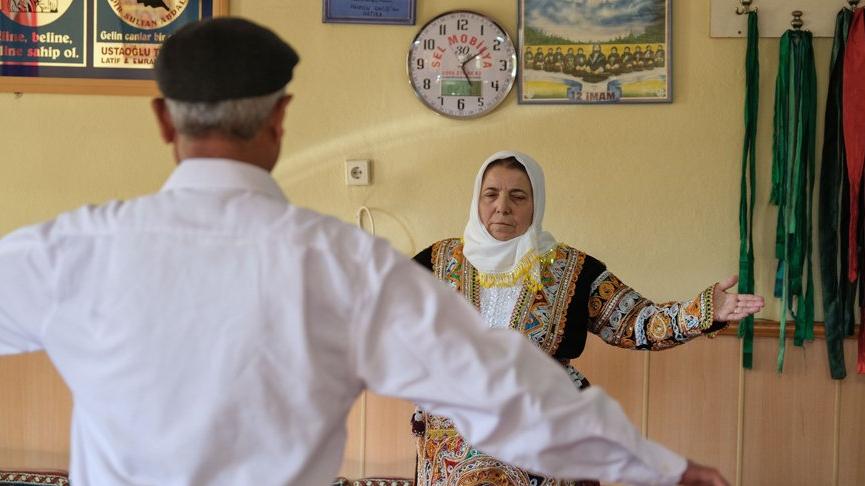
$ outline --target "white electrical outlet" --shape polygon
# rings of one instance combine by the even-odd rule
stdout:
[[[346,167],[346,184],[350,186],[353,185],[371,185],[371,160],[346,160],[345,169]]]

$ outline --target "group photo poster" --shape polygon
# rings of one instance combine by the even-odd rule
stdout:
[[[0,88],[4,91],[26,91],[28,86],[37,82],[42,86],[51,86],[52,82],[58,86],[68,85],[74,80],[100,80],[104,86],[106,80],[153,80],[152,68],[162,43],[170,35],[186,24],[225,13],[226,7],[214,8],[214,0],[0,0]]]
[[[519,50],[521,58],[518,101],[525,104],[667,103],[672,100],[671,59],[671,0],[614,0],[579,2],[568,0],[519,0]]]

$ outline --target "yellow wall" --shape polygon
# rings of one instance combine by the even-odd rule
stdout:
[[[475,169],[491,153],[508,147],[528,152],[544,165],[548,181],[548,212],[544,225],[560,238],[606,261],[617,274],[652,297],[681,297],[736,270],[739,157],[742,133],[743,40],[708,38],[708,1],[675,2],[672,59],[675,102],[671,104],[604,106],[542,106],[517,104],[514,92],[496,112],[478,120],[460,121],[438,117],[416,100],[407,80],[405,62],[407,48],[419,26],[322,25],[320,1],[233,0],[231,11],[268,25],[290,41],[303,56],[289,89],[295,96],[288,113],[282,158],[274,174],[294,202],[352,221],[358,205],[373,207],[378,233],[409,254],[437,239],[462,233]],[[146,97],[72,96],[1,93],[0,106],[3,146],[0,166],[1,233],[84,203],[134,196],[157,189],[172,167],[170,150],[159,142]],[[774,263],[770,254],[775,210],[768,205],[772,99],[778,42],[765,38],[761,43],[760,185],[756,215],[757,281],[760,292],[769,293]],[[514,2],[437,0],[418,2],[418,25],[445,10],[467,6],[495,17],[515,36],[516,18]],[[345,158],[373,158],[375,184],[369,187],[345,187],[343,171]],[[830,39],[816,39],[819,93],[825,91]],[[777,305],[772,303],[764,316],[775,317]]]
[[[462,233],[474,175],[479,164],[494,151],[511,147],[531,154],[544,165],[548,179],[546,227],[560,238],[606,261],[623,279],[654,297],[683,297],[737,269],[739,171],[742,129],[744,41],[708,38],[708,1],[675,2],[673,58],[674,104],[603,106],[542,106],[517,104],[515,93],[496,111],[480,120],[458,121],[436,116],[416,100],[408,84],[404,59],[409,44],[418,28],[320,24],[320,2],[234,1],[234,12],[262,21],[293,42],[303,57],[290,90],[296,94],[289,115],[283,158],[275,174],[295,202],[352,220],[358,205],[374,207],[378,232],[409,254],[437,239]],[[771,108],[778,41],[764,40],[761,44],[763,110],[760,127],[761,181],[767,182],[770,168]],[[418,24],[448,9],[467,7],[490,14],[516,35],[515,2],[493,0],[466,2],[439,0],[418,2]],[[770,244],[774,235],[774,209],[767,206],[768,193],[761,184],[757,211],[758,281],[762,292],[769,292],[773,265]],[[343,160],[358,157],[374,159],[375,184],[367,189],[343,186]],[[817,39],[817,66],[826,66],[830,39]],[[826,88],[825,68],[820,70],[820,92]],[[774,303],[765,316],[774,317]]]
[[[231,0],[231,11],[268,25],[292,43],[303,57],[289,90],[296,95],[287,115],[283,155],[274,174],[294,202],[351,221],[359,205],[372,207],[378,233],[409,255],[442,237],[461,234],[476,167],[492,152],[510,147],[532,154],[546,168],[548,204],[545,226],[559,238],[605,261],[617,275],[652,299],[683,298],[737,270],[737,217],[742,129],[744,40],[709,38],[709,0],[675,1],[672,50],[674,103],[668,104],[605,106],[518,106],[514,94],[493,114],[473,121],[455,121],[434,115],[414,97],[406,77],[406,51],[418,27],[437,14],[450,9],[469,8],[491,15],[516,36],[515,2],[499,0],[418,0],[418,26],[386,26],[321,24],[321,2],[310,0]],[[862,430],[865,380],[853,376],[841,386],[829,382],[822,342],[787,352],[792,364],[781,378],[771,371],[776,343],[770,339],[758,345],[757,371],[740,374],[736,339],[722,338],[656,356],[607,350],[595,339],[580,362],[591,378],[622,400],[627,412],[646,432],[680,451],[720,466],[731,477],[744,473],[744,484],[768,484],[765,474],[784,474],[804,482],[805,457],[780,457],[766,468],[760,455],[793,442],[826,446],[830,452],[815,484],[865,482],[863,467],[856,464],[864,443],[843,430]],[[159,141],[146,98],[128,97],[0,94],[0,234],[85,203],[130,197],[156,190],[172,168],[171,151]],[[0,453],[21,443],[52,454],[67,448],[68,398],[34,409],[39,390],[56,390],[58,385],[43,357],[0,360]],[[411,472],[411,441],[406,438],[406,404],[368,397],[363,421],[357,408],[349,423],[351,436],[344,473]],[[757,206],[755,220],[758,291],[770,296],[775,263],[772,254],[775,212],[768,204],[772,106],[778,39],[762,39],[760,44],[762,72]],[[374,159],[374,184],[369,187],[345,187],[343,171],[345,158]],[[816,39],[820,128],[831,39]],[[789,398],[779,413],[742,415],[738,403],[756,411],[774,395]],[[685,406],[685,418],[663,412],[693,400],[718,400],[717,409]],[[777,318],[779,305],[771,298],[762,317]],[[812,412],[840,418],[838,423],[808,420]],[[699,384],[682,384],[689,368],[694,367]],[[26,397],[13,402],[2,398],[4,391]],[[819,398],[807,397],[803,387],[817,387]]]

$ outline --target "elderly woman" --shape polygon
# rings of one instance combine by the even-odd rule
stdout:
[[[472,202],[464,237],[442,240],[416,255],[415,260],[427,267],[479,309],[491,328],[509,328],[522,333],[544,351],[562,363],[577,387],[586,388],[590,383],[568,363],[582,353],[588,332],[592,332],[609,344],[627,349],[663,350],[725,327],[727,321],[740,319],[761,310],[764,301],[760,296],[729,294],[724,291],[736,284],[736,276],[708,287],[691,300],[658,304],[647,300],[608,271],[602,262],[570,246],[560,243],[542,228],[545,200],[544,180],[541,167],[527,155],[516,152],[499,152],[490,157],[481,167],[476,178]],[[485,455],[465,442],[447,418],[418,412],[413,416],[413,430],[418,437],[417,486],[443,486],[477,484],[524,486],[598,484],[593,481],[558,480],[540,477]]]

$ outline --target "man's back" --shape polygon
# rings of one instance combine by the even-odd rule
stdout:
[[[52,225],[44,226],[45,255],[33,254],[46,270],[44,277],[56,280],[53,310],[45,316],[41,340],[76,397],[73,424],[73,481],[82,484],[168,484],[238,484],[241,480],[258,484],[305,484],[303,477],[322,477],[321,466],[331,471],[339,464],[344,436],[341,421],[362,386],[349,365],[349,327],[357,297],[354,272],[363,271],[363,256],[370,251],[373,239],[337,221],[288,205],[265,171],[246,164],[191,160],[183,163],[162,192],[128,202],[85,208],[62,216]]]

